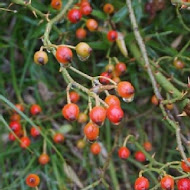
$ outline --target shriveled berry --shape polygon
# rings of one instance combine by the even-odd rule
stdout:
[[[174,181],[173,177],[169,176],[171,175],[167,175],[163,177],[160,182],[161,186],[162,189],[165,190],[173,190],[174,188]]]
[[[26,184],[30,187],[37,187],[39,185],[40,181],[40,179],[38,175],[34,174],[29,174],[26,179]]]
[[[189,166],[184,162],[186,161],[182,161],[181,164],[181,169],[182,167],[183,171],[188,172],[190,172],[190,166]],[[190,158],[187,159],[190,164]]]
[[[58,144],[61,143],[65,142],[64,141],[64,135],[60,133],[56,133],[53,137],[53,141]]]
[[[80,97],[78,93],[74,91],[70,91],[72,92],[69,92],[69,96],[72,103],[77,103],[79,101]]]
[[[23,137],[20,139],[21,143],[20,141],[20,146],[21,148],[25,148],[29,147],[31,143],[30,139],[26,136],[24,137]]]
[[[145,141],[147,142],[144,142],[143,147],[144,145],[145,150],[149,152],[150,151],[152,150],[152,145],[149,141]]]
[[[51,3],[51,7],[56,10],[60,10],[62,7],[62,1],[60,0],[52,0]]]
[[[131,83],[126,81],[123,81],[118,83],[117,91],[119,95],[123,98],[130,98],[134,96],[134,92],[135,92],[134,88]]]
[[[123,159],[127,159],[130,155],[130,152],[128,148],[126,147],[120,147],[118,151],[118,154],[119,158]]]
[[[111,73],[107,72],[104,72],[100,74],[102,75],[99,76],[101,76],[99,80],[100,82],[101,83],[105,85],[109,84],[111,82],[105,78],[111,79],[111,75],[112,77]],[[101,79],[101,77],[102,77],[102,78]]]
[[[42,111],[41,107],[37,104],[33,104],[30,108],[30,113],[33,115],[37,115],[41,113]]]
[[[85,38],[86,38],[87,33],[85,29],[84,28],[80,28],[76,30],[76,37],[80,40],[81,40]]]
[[[119,98],[114,95],[108,95],[105,99],[104,101],[110,106],[113,105],[120,106],[120,102]]]
[[[108,3],[106,3],[103,8],[103,11],[108,14],[112,14],[114,11],[114,6],[112,4]]]
[[[56,53],[56,57],[57,61],[63,64],[64,65],[66,65],[71,62],[73,55],[73,54],[70,48],[69,48],[65,46],[58,46]]]
[[[39,136],[40,134],[40,127],[38,127],[38,128],[32,127],[30,131],[31,136],[35,138]]]
[[[145,162],[146,161],[146,157],[143,152],[139,151],[138,150],[135,154],[135,159],[140,162]]]
[[[91,47],[86,43],[84,42],[80,42],[78,45],[77,43],[76,50],[77,55],[83,58],[87,58],[91,55],[90,54],[92,51]]]
[[[42,153],[38,159],[38,162],[42,165],[46,165],[50,160],[49,156],[45,153],[43,153],[43,155]]]
[[[123,75],[123,73],[124,75],[127,70],[126,64],[122,62],[120,62],[116,64],[115,69],[117,73],[118,71],[119,76]]]
[[[76,104],[72,103],[68,103],[70,104],[66,104],[63,108],[62,110],[62,114],[65,118],[66,119],[69,121],[73,121],[77,120],[79,113],[79,108]]]
[[[79,113],[78,119],[76,120],[80,123],[83,123],[87,122],[88,118],[88,117],[86,113]]]
[[[94,19],[87,19],[86,24],[86,28],[87,26],[88,30],[92,32],[97,30],[98,28],[98,24],[96,20]]]
[[[156,95],[153,95],[151,99],[152,104],[156,105],[156,107],[159,103],[158,98],[157,99]]]
[[[21,130],[21,124],[17,121],[11,121],[9,125],[10,128],[15,132],[17,132]]]
[[[134,190],[148,190],[149,186],[149,182],[147,178],[143,177],[140,177],[136,179],[134,188],[136,189]]]
[[[112,30],[108,32],[107,35],[107,39],[111,42],[117,41],[116,40],[118,36],[118,33],[116,31]]]
[[[46,52],[42,51],[37,51],[36,53],[35,51],[34,58],[34,62],[37,64],[43,65],[47,64],[48,60],[48,56]]]
[[[100,153],[101,151],[101,147],[99,143],[96,142],[92,144],[90,148],[90,149],[92,153],[92,154],[96,155]]]
[[[99,128],[95,123],[89,122],[84,128],[83,130],[85,135],[88,140],[96,140],[99,134]]]
[[[74,9],[76,8],[69,10],[68,14],[67,15],[68,18],[71,23],[76,23],[80,21],[82,16],[81,11],[78,9]]]
[[[124,113],[120,106],[116,105],[112,105],[108,107],[107,112],[107,117],[113,124],[118,125],[124,116]]]
[[[95,123],[98,125],[102,125],[102,124],[106,118],[106,112],[105,108],[104,108],[101,106],[95,106],[97,107],[93,107],[93,108],[90,112],[90,119]]]
[[[177,183],[178,190],[189,190],[190,188],[190,179],[186,178],[181,178],[183,179],[179,179]]]

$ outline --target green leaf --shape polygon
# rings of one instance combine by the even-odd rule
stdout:
[[[126,6],[124,6],[124,7],[119,10],[119,11],[114,14],[113,19],[112,17],[113,22],[117,23],[123,20],[123,18],[124,20],[126,16],[128,11]]]
[[[100,19],[106,20],[107,17],[106,14],[101,11],[97,10],[93,10],[91,14],[92,15]]]

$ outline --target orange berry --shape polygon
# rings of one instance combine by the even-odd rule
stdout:
[[[14,121],[19,122],[21,118],[19,114],[15,113],[13,113],[10,118],[11,121]]]
[[[37,114],[41,113],[42,109],[41,108],[38,104],[33,104],[30,108],[30,113],[33,115],[39,115]]]
[[[34,57],[34,61],[36,64],[45,65],[48,61],[48,56],[46,52],[40,50],[40,51],[35,52]]]
[[[145,141],[143,145],[146,151],[151,151],[152,149],[152,144],[151,143],[147,141],[146,143]]]
[[[60,10],[62,7],[62,1],[60,0],[52,0],[51,3],[51,7],[56,10]]]
[[[64,135],[60,133],[56,133],[53,137],[53,141],[58,144],[59,143],[63,143],[64,139]]]
[[[71,91],[69,94],[70,99],[72,103],[77,103],[79,101],[80,97],[78,93],[74,91]]]
[[[153,104],[157,106],[159,103],[158,99],[157,99],[156,95],[153,95],[151,99],[152,104]]]
[[[110,106],[112,105],[116,105],[120,106],[120,102],[119,98],[114,95],[108,95],[105,99],[104,101]]]
[[[112,14],[114,11],[114,6],[112,4],[106,3],[103,8],[103,11],[108,14]]]
[[[21,104],[16,104],[15,107],[22,112],[24,111],[24,106]],[[15,109],[14,112],[16,112]]]
[[[84,39],[85,38],[86,38],[87,33],[85,29],[81,28],[80,28],[76,30],[76,37],[80,40]]]
[[[123,81],[118,83],[117,91],[119,95],[123,98],[130,98],[134,96],[134,92],[135,92],[134,88],[131,83],[126,81]]]
[[[96,142],[92,144],[90,148],[90,149],[92,153],[92,154],[96,155],[100,153],[101,151],[101,146],[99,145],[100,144]]]
[[[172,110],[174,107],[174,105],[172,104],[166,104],[166,108],[169,110]]]
[[[85,135],[88,140],[96,140],[99,134],[99,127],[95,124],[91,122],[89,122],[84,128],[83,130]]]
[[[34,174],[29,174],[26,179],[26,184],[30,187],[37,187],[39,185],[40,181],[40,179],[38,175]]]
[[[116,71],[119,75],[120,76],[124,74],[127,70],[126,64],[122,62],[120,62],[116,64],[115,69]]]
[[[38,162],[42,165],[43,165],[47,164],[50,160],[49,156],[45,153],[43,153],[43,155],[42,153],[38,159]]]
[[[63,108],[62,110],[62,114],[66,120],[67,119],[69,121],[75,121],[78,117],[80,110],[79,112],[79,108],[76,104],[72,103],[68,103],[70,104],[66,104]]]
[[[88,30],[92,32],[97,30],[98,28],[98,24],[96,20],[94,19],[87,19],[86,24],[86,28],[87,26]]]
[[[181,168],[184,169],[182,170],[186,172],[190,172],[190,166],[189,166],[184,162],[186,161],[182,161],[181,164]],[[189,161],[187,162],[190,162],[190,158],[186,159]]]
[[[20,140],[21,142],[20,143],[20,147],[25,149],[25,148],[29,147],[31,143],[30,139],[26,136],[24,138],[23,136]]]

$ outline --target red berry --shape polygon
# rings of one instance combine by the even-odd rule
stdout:
[[[128,148],[126,147],[120,147],[118,151],[118,156],[122,159],[126,159],[130,156],[130,152]]]
[[[92,32],[97,30],[98,28],[98,24],[96,20],[92,19],[87,19],[86,24],[86,28],[87,26],[88,30]]]
[[[60,10],[62,6],[62,1],[60,0],[52,0],[51,3],[52,8],[58,10]]]
[[[76,104],[72,103],[68,103],[70,104],[67,104],[63,107],[62,112],[62,114],[65,118],[66,119],[69,121],[74,121],[78,118],[79,112],[79,108]]]
[[[99,127],[95,124],[91,122],[89,122],[84,128],[83,130],[85,135],[88,140],[96,140],[99,134]]]
[[[135,189],[136,190],[148,190],[149,186],[149,182],[147,178],[143,177],[138,177],[140,178],[137,178],[135,182],[135,187],[134,185]]]
[[[71,50],[71,49],[65,46],[58,46],[56,53],[56,57],[57,61],[65,65],[67,65],[70,61],[71,63],[72,56],[73,58],[73,54]]]
[[[152,144],[151,143],[147,141],[147,143],[146,141],[143,145],[146,151],[148,151],[148,152],[152,150]]]
[[[181,164],[181,168],[182,166],[183,171],[188,172],[190,172],[190,166],[189,166],[184,162],[186,161],[182,161]],[[190,164],[190,158],[187,159]]]
[[[78,93],[74,91],[71,91],[69,94],[71,102],[73,103],[77,103],[79,101],[80,97]]]
[[[110,121],[116,125],[120,123],[120,122],[124,116],[124,113],[120,106],[116,105],[111,105],[107,110],[107,117]]]
[[[30,146],[30,142],[31,143],[29,138],[25,136],[26,137],[23,137],[19,140],[21,141],[20,144],[21,149],[22,148],[26,148]]]
[[[24,106],[21,104],[16,104],[15,107],[22,112],[24,111]],[[16,112],[15,109],[14,112]]]
[[[157,106],[159,103],[158,99],[157,99],[156,95],[153,95],[151,99],[152,104],[153,104]]]
[[[163,190],[173,190],[174,188],[174,180],[170,175],[166,175],[166,176],[162,178],[160,184],[161,182],[161,186]]]
[[[186,178],[181,178],[183,179],[179,179],[177,183],[178,190],[190,190],[190,179]]]
[[[107,78],[111,79],[111,73],[105,72],[103,72],[103,74],[102,72],[100,76],[105,77],[105,78],[101,78],[99,79],[100,83],[104,84],[105,85],[109,84],[110,82],[110,81],[106,79]]]
[[[32,127],[30,131],[31,136],[35,138],[36,137],[40,135],[40,128],[39,126],[37,130],[35,127]]]
[[[96,155],[100,153],[101,149],[101,145],[100,147],[99,143],[96,142],[91,145],[90,149],[92,153],[92,154]]]
[[[82,16],[82,15],[79,9],[73,9],[69,10],[69,11],[67,16],[69,20],[71,23],[75,23],[79,22]]]
[[[132,98],[130,97],[134,96],[134,91],[135,91],[133,86],[132,86],[130,82],[124,81],[123,82],[119,82],[118,85],[117,91],[119,95],[123,98]]]
[[[80,28],[76,30],[76,37],[80,40],[84,39],[86,37],[87,33],[85,29],[81,28]]]
[[[56,133],[53,137],[53,141],[58,144],[59,143],[63,143],[64,139],[64,135],[60,133]]]
[[[30,187],[37,187],[39,185],[40,181],[40,179],[38,175],[34,174],[29,174],[26,179],[26,184]]]
[[[118,36],[117,32],[113,30],[112,30],[108,32],[107,35],[107,39],[111,42],[117,41],[116,40]]]
[[[90,118],[94,123],[98,125],[102,125],[102,124],[106,118],[106,112],[105,108],[104,108],[101,106],[97,106],[93,108],[90,112]]]
[[[104,101],[110,106],[113,105],[120,106],[120,102],[119,98],[114,95],[108,95],[105,99]]]
[[[142,162],[146,161],[146,157],[143,152],[139,151],[138,150],[135,154],[135,159],[140,162]]]
[[[14,133],[9,133],[9,140],[11,141],[15,141],[16,139],[16,137],[12,134]]]
[[[119,75],[120,76],[124,74],[126,72],[127,68],[125,64],[122,62],[120,62],[116,64],[115,69],[116,71]]]
[[[9,125],[11,129],[15,132],[17,132],[21,130],[21,124],[17,121],[11,121]]]
[[[30,112],[32,115],[36,115],[40,113],[41,113],[42,109],[41,108],[38,104],[33,104],[30,108]]]
[[[50,160],[49,156],[45,153],[43,153],[43,155],[42,153],[38,159],[38,162],[42,165],[43,165],[47,164]]]
[[[86,3],[85,4],[83,3],[80,8],[80,10],[82,14],[83,15],[87,15],[91,14],[92,10],[92,6],[91,8],[90,4]]]

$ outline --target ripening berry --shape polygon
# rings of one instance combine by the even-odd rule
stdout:
[[[152,104],[153,104],[157,106],[159,103],[158,99],[157,99],[156,95],[153,95],[151,99]]]
[[[119,158],[123,159],[127,159],[130,155],[130,152],[128,148],[126,147],[120,147],[118,151],[118,154]]]
[[[94,19],[87,19],[86,24],[86,28],[87,26],[88,30],[92,32],[97,30],[98,28],[98,24],[96,20]]]
[[[86,58],[90,56],[90,54],[92,51],[91,47],[86,43],[84,42],[79,42],[81,43],[77,44],[76,49],[75,49],[78,56],[83,57],[81,58]]]
[[[119,77],[116,76],[111,79],[118,84],[121,80]]]
[[[82,14],[83,15],[87,16],[87,15],[91,14],[92,10],[92,8],[89,3],[82,3],[80,9],[80,10]]]
[[[79,113],[78,120],[77,118],[78,123],[83,123],[87,122],[88,118],[88,117],[86,113]]]
[[[179,179],[177,183],[178,190],[190,190],[190,179],[186,178],[181,178],[183,179]]]
[[[85,38],[86,38],[87,33],[85,29],[84,28],[80,28],[76,30],[76,37],[80,40],[81,40]]]
[[[116,105],[112,105],[108,107],[107,110],[107,117],[110,121],[111,122],[116,125],[118,125],[124,116],[124,113],[120,106]]]
[[[62,1],[60,0],[52,0],[51,3],[51,7],[56,10],[60,10],[62,7]]]
[[[136,189],[134,190],[148,190],[149,186],[149,182],[147,178],[143,177],[140,177],[136,179],[134,188]]]
[[[80,111],[79,112],[79,108],[76,104],[72,103],[68,103],[70,104],[66,104],[63,108],[62,110],[62,114],[65,118],[66,119],[69,121],[73,121],[77,120],[78,116]]]
[[[22,112],[24,111],[24,106],[21,104],[15,104],[15,107]],[[17,113],[15,110],[13,111]]]
[[[79,139],[77,142],[77,148],[79,149],[83,149],[84,148],[86,143],[85,142],[83,139]]]
[[[47,64],[48,60],[48,56],[46,52],[42,51],[37,51],[36,53],[35,51],[34,58],[34,62],[37,64],[43,65]]]
[[[105,98],[104,102],[105,100],[105,103],[109,105],[109,106],[113,105],[120,106],[120,102],[119,98],[114,95],[109,95]]]
[[[112,14],[114,11],[114,6],[112,4],[106,3],[103,8],[103,11],[108,14]]]
[[[20,121],[21,118],[19,114],[15,113],[13,113],[10,118],[11,121],[21,122]]]
[[[39,185],[40,181],[40,179],[38,175],[34,174],[29,174],[26,179],[26,184],[30,187],[37,187]]]
[[[40,127],[38,127],[38,129],[34,127],[32,127],[30,131],[31,136],[35,138],[39,136],[40,134]]]
[[[163,177],[160,182],[161,186],[162,189],[165,190],[173,190],[174,188],[174,181],[173,177],[169,176],[171,175],[167,175]]]
[[[135,159],[140,162],[145,162],[146,161],[146,157],[143,152],[139,151],[138,150],[135,154]]]
[[[143,145],[145,149],[145,150],[149,152],[150,151],[152,150],[152,144],[150,142],[146,141],[146,143],[145,141]]]
[[[78,9],[72,9],[70,10],[69,11],[67,15],[68,19],[71,23],[76,23],[80,21],[82,17],[81,11]]]
[[[119,75],[120,76],[124,74],[125,74],[125,73],[127,70],[126,64],[122,62],[120,62],[116,64],[115,69],[116,71]]]
[[[53,141],[58,144],[61,143],[65,142],[64,141],[64,135],[60,133],[56,133],[53,137]]]
[[[69,48],[65,46],[58,46],[56,53],[56,57],[57,61],[63,64],[64,65],[66,65],[71,62],[73,55],[73,54],[70,48]]]
[[[101,151],[101,147],[99,143],[96,142],[92,144],[90,148],[90,149],[92,153],[92,154],[96,155],[100,153]]]
[[[83,130],[85,135],[87,139],[92,141],[97,139],[97,138],[99,134],[99,128],[95,123],[89,122],[84,128]]]
[[[173,63],[177,70],[178,69],[183,69],[185,65],[185,64],[182,60],[176,59],[175,59]]]
[[[188,172],[190,172],[190,166],[189,166],[184,162],[186,161],[182,161],[181,164],[181,169],[182,167],[183,171]],[[190,164],[190,158],[187,159]]]
[[[9,127],[15,132],[17,132],[21,130],[21,124],[17,121],[12,121],[9,123]]]
[[[30,113],[33,115],[37,115],[42,112],[42,111],[41,107],[37,104],[33,104],[30,108]]]
[[[108,32],[107,35],[107,39],[111,42],[113,42],[117,40],[118,34],[116,31],[112,30]]]
[[[114,65],[113,64],[109,64],[105,67],[105,71],[109,72],[107,73],[112,73],[114,70]]]
[[[101,106],[95,106],[97,107],[93,107],[92,111],[91,109],[89,116],[90,114],[90,118],[95,124],[99,125],[102,125],[104,121],[106,118],[106,109]]]
[[[134,88],[131,83],[126,81],[123,81],[118,83],[117,91],[119,95],[123,98],[130,98],[134,96],[134,92],[135,92]]]
[[[72,92],[69,92],[70,101],[73,103],[77,103],[79,101],[80,97],[78,93],[74,91],[70,91]]]
[[[169,110],[172,110],[174,108],[174,104],[166,104],[166,108]]]
[[[102,75],[99,76],[101,76],[99,80],[101,84],[106,85],[110,83],[110,81],[105,78],[111,79],[111,75],[112,77],[111,73],[105,72],[104,72],[100,74]],[[101,78],[102,77],[104,78]]]
[[[42,153],[38,159],[38,162],[42,165],[46,165],[50,160],[49,156],[45,153],[43,153],[43,155]]]
[[[21,143],[20,141],[20,146],[21,148],[25,148],[29,147],[31,142],[29,138],[26,136],[24,137],[23,137],[20,139]]]

